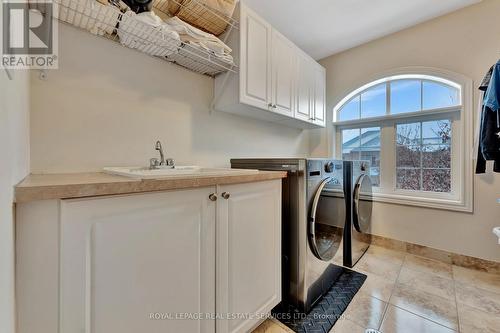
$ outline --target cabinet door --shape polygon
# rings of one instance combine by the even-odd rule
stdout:
[[[315,78],[314,79],[314,123],[324,126],[325,124],[325,97],[326,93],[325,89],[326,85],[326,74],[325,69],[321,66],[315,63],[316,67],[314,73]]]
[[[228,314],[262,315],[268,313],[281,299],[281,180],[266,182],[221,186],[218,193],[226,192],[231,196],[227,199],[219,198],[217,209],[217,313]],[[224,333],[249,332],[264,319],[244,317],[217,320],[217,333]]]
[[[241,9],[240,66],[240,102],[262,109],[270,109],[268,105],[271,104],[271,49],[271,34],[272,30],[271,25],[266,22],[246,6],[242,5]]]
[[[314,79],[312,70],[311,65],[311,61],[305,54],[299,53],[298,57],[297,68],[297,81],[296,98],[297,102],[295,116],[298,120],[299,119],[306,121],[311,121],[313,117],[313,110],[312,112],[313,104],[313,92]]]
[[[176,317],[176,314],[215,313],[215,203],[207,198],[215,189],[200,189],[97,199],[66,200],[61,203],[60,294],[60,318],[61,332],[123,333],[152,332],[215,332],[215,320],[200,320]]]
[[[294,90],[296,48],[291,42],[273,28],[272,39],[272,85],[273,111],[285,115],[292,117],[294,116],[294,99],[295,95]]]

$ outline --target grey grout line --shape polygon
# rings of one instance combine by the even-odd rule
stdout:
[[[440,323],[428,318],[426,318],[420,315],[406,309],[400,307],[396,305],[389,303],[390,304],[397,308],[410,313],[423,319],[434,323],[439,326],[449,328],[441,323]],[[404,264],[406,261],[407,256],[411,254],[407,253],[404,258],[402,268],[404,265]],[[458,320],[458,309],[457,311],[457,322]],[[397,281],[396,284],[394,288],[395,289],[398,283]],[[391,297],[392,299],[392,294],[394,293],[391,293]],[[455,294],[455,300],[456,298],[456,292]],[[399,279],[399,274],[398,276],[398,281]],[[454,283],[454,280],[451,281]],[[457,325],[458,327],[460,326],[458,325]],[[390,298],[389,301],[390,303]]]
[[[409,310],[393,304],[390,302],[396,288],[397,287],[400,274],[405,264],[407,257],[413,254],[405,253],[405,255],[400,266],[399,270],[398,275],[388,301],[384,301],[374,296],[370,296],[372,297],[385,303],[386,303],[386,307],[383,314],[378,330],[381,328],[383,323],[386,318],[389,306],[393,306],[403,311],[407,312],[420,318],[423,320],[431,322],[439,326],[455,331],[454,329],[436,321],[422,316]],[[459,323],[458,310],[458,304],[456,300],[456,296],[455,285],[454,286],[455,300],[456,307],[457,313],[457,329],[460,329]],[[363,273],[369,275],[373,275],[378,276],[372,273],[361,271]],[[452,279],[448,279],[454,284],[455,282],[452,271]],[[416,270],[420,272],[431,274],[432,273]],[[430,258],[423,257],[423,258],[430,259]],[[395,251],[398,252],[403,252],[401,251]],[[449,278],[441,277],[447,279]],[[435,274],[433,275],[440,276]],[[434,296],[441,297],[436,295]]]
[[[453,287],[455,299],[456,310],[457,316],[457,320],[458,332],[461,332],[461,322],[459,313],[458,308],[458,304],[456,287],[455,272],[454,274],[453,265],[452,268],[452,272],[451,270],[452,275]]]
[[[421,315],[417,313],[415,313],[409,310],[393,304],[390,304],[393,306],[403,311],[407,312],[424,320],[427,321],[431,322],[437,325],[451,330],[455,332],[457,332],[456,330],[436,321],[435,320],[424,317]]]
[[[381,319],[378,329],[379,331],[383,323],[386,318],[387,312],[388,309],[391,304],[390,302],[398,283],[399,278],[403,267],[406,260],[407,255],[406,253],[403,259],[399,268],[398,275],[396,279],[390,295],[385,308],[384,312],[382,316],[382,321]]]
[[[440,323],[436,321],[422,316],[409,310],[393,304],[391,303],[390,302],[394,292],[398,284],[399,276],[404,265],[406,261],[407,256],[413,254],[406,253],[405,258],[404,257],[402,266],[397,278],[396,283],[391,293],[391,295],[389,299],[388,306],[391,305],[403,311],[405,311],[414,315],[424,320],[429,321],[437,325],[453,330],[455,329],[453,329]],[[458,332],[460,332],[459,320],[458,313],[458,307],[456,299],[455,282],[453,278],[453,270],[452,273],[452,278],[451,280],[453,284],[454,290],[455,301],[457,313],[457,322]],[[385,312],[383,320],[384,319],[385,319],[386,314]],[[431,274],[432,273],[424,272],[425,273]]]

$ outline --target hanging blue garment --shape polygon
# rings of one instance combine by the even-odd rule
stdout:
[[[484,173],[486,169],[486,161],[490,160],[494,161],[494,172],[500,172],[500,60],[493,67],[487,75],[489,79],[483,102],[483,109],[481,115],[481,124],[479,142],[479,150],[476,168],[476,173]],[[483,79],[480,89],[485,87]]]
[[[500,60],[493,68],[491,75],[490,81],[484,97],[484,106],[490,109],[495,112],[498,112],[500,108]]]

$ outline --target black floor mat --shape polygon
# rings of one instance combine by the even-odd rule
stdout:
[[[340,317],[363,284],[367,277],[366,275],[347,269],[345,269],[326,294],[314,306],[308,314],[304,314],[293,306],[283,302],[277,305],[272,311],[272,316],[290,328],[295,332],[300,333],[328,333]]]

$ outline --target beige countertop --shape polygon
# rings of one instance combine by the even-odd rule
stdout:
[[[15,187],[15,202],[18,203],[41,200],[74,198],[149,192],[202,187],[252,182],[286,178],[286,172],[268,171],[242,171],[231,174],[221,171],[220,175],[215,174],[205,175],[201,174],[157,179],[139,179],[107,174],[102,172],[86,173],[52,174],[31,174]]]

